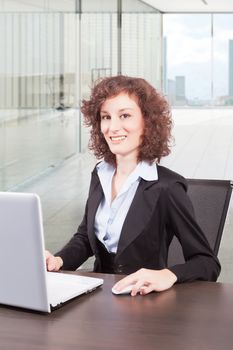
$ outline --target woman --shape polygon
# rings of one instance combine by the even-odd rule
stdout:
[[[162,157],[170,153],[171,128],[172,124],[169,107],[165,99],[144,79],[121,76],[104,78],[93,87],[90,99],[83,102],[81,110],[84,115],[86,125],[91,127],[90,148],[98,159],[104,159],[94,167],[84,217],[77,232],[64,248],[54,256],[47,251],[47,270],[56,271],[61,268],[75,270],[90,256],[95,255],[94,272],[128,274],[113,287],[119,292],[129,285],[133,285],[131,295],[139,294],[144,295],[154,291],[162,291],[171,287],[174,283],[197,280],[216,280],[220,271],[220,266],[201,230],[195,220],[191,203],[186,193],[188,184],[184,178],[168,169],[158,165]],[[167,259],[169,244],[175,234],[181,243],[186,263],[167,268]]]

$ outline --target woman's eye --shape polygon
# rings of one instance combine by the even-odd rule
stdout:
[[[131,116],[128,114],[122,114],[121,117],[122,119],[126,119],[127,118]]]
[[[101,118],[101,120],[105,120],[110,119],[110,116],[108,115],[102,115]]]

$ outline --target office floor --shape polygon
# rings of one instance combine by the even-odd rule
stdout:
[[[173,133],[175,140],[171,155],[163,160],[162,164],[180,173],[186,177],[195,178],[228,179],[233,180],[233,109],[195,110],[182,109],[173,111],[174,126]],[[40,195],[42,202],[44,221],[45,237],[46,247],[54,252],[62,246],[75,231],[81,220],[87,195],[90,177],[90,173],[95,163],[95,161],[90,154],[86,153],[71,158],[54,170],[34,181],[16,190],[34,192]],[[222,270],[219,281],[229,282],[233,283],[233,197],[231,201],[224,232],[220,248],[219,255],[222,266]],[[89,267],[93,264],[90,259],[85,266]]]

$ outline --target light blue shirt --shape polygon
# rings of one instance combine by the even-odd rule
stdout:
[[[153,181],[158,179],[157,168],[156,164],[151,165],[145,161],[140,162],[130,175],[129,175],[121,189],[113,201],[112,200],[112,179],[116,168],[102,160],[97,166],[97,171],[104,194],[104,196],[98,208],[95,219],[95,233],[98,239],[105,245],[106,249],[110,252],[116,253],[119,240],[123,224],[139,184],[141,178],[148,181]]]

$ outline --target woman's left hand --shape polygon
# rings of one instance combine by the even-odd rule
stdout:
[[[141,295],[145,295],[153,291],[160,292],[168,289],[172,287],[177,280],[176,275],[168,269],[156,270],[152,270],[143,268],[127,276],[118,282],[114,285],[114,289],[120,292],[122,290],[128,286],[133,285],[132,291],[131,292],[131,296],[135,296],[139,293]]]

